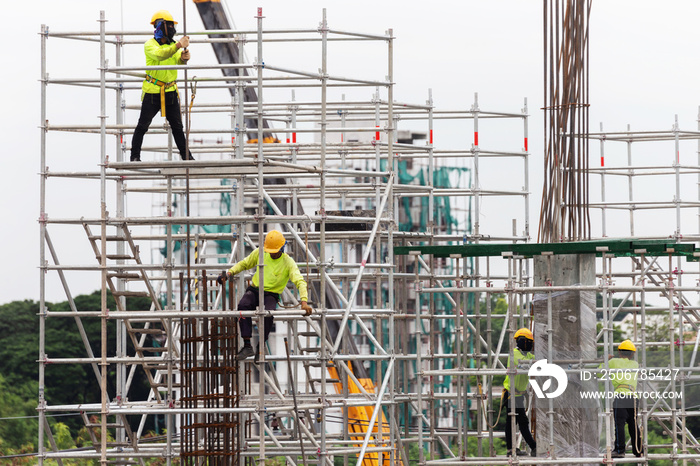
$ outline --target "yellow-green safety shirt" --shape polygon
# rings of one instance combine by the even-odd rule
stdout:
[[[284,253],[277,259],[272,259],[270,253],[265,252],[264,255],[264,290],[275,293],[281,293],[290,279],[298,289],[301,301],[308,301],[307,285],[301,274],[295,261],[288,255]],[[257,247],[251,254],[233,266],[229,271],[232,274],[236,274],[242,271],[251,269],[258,265],[259,254],[259,250]],[[259,268],[253,276],[252,283],[254,287],[259,287]]]
[[[504,387],[505,389],[512,392],[516,396],[523,395],[527,390],[529,382],[528,372],[523,369],[523,373],[515,376],[515,385],[514,390],[511,390],[510,376],[505,376]],[[512,365],[510,356],[508,359],[508,368],[513,367],[517,367],[520,363],[521,360],[533,360],[535,355],[529,352],[523,354],[520,349],[516,348],[514,352],[515,365]]]
[[[608,377],[611,381],[615,392],[622,393],[632,393],[636,392],[637,384],[637,369],[639,368],[639,364],[635,360],[624,358],[611,358],[608,362],[608,366],[610,370]],[[605,364],[601,364],[598,369],[603,369]],[[598,373],[599,377],[603,375],[603,373]]]
[[[179,65],[183,64],[181,60],[182,49],[177,49],[177,43],[165,44],[160,44],[154,37],[144,43],[144,48],[146,59],[146,66],[156,66]],[[178,75],[177,70],[147,70],[146,74],[164,83],[169,83],[177,80]],[[144,94],[160,94],[160,87],[156,84],[144,80],[142,87],[142,100]],[[165,89],[165,92],[173,92],[178,89],[175,85]]]

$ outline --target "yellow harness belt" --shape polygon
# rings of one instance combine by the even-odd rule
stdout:
[[[166,117],[165,102],[165,90],[171,87],[176,86],[176,82],[174,81],[166,83],[167,82],[160,81],[150,75],[146,75],[146,81],[150,83],[158,85],[160,87],[161,113],[162,117]],[[176,90],[177,93],[177,87]]]
[[[623,388],[630,390],[632,392],[633,392],[637,389],[635,387],[629,384],[621,384],[617,386],[618,389]]]

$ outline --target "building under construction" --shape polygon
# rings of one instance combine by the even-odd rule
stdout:
[[[497,112],[478,100],[450,109],[433,102],[429,88],[418,104],[394,95],[393,55],[396,44],[391,30],[381,34],[334,30],[324,10],[308,29],[268,30],[259,8],[256,31],[232,30],[214,2],[199,2],[205,30],[189,31],[192,47],[214,47],[219,62],[179,66],[179,91],[192,161],[180,161],[167,125],[151,124],[141,162],[127,162],[144,74],[144,64],[121,61],[128,49],[140,50],[151,32],[128,33],[111,29],[103,13],[97,31],[63,32],[42,26],[41,235],[41,291],[39,377],[39,463],[85,457],[107,464],[143,464],[160,457],[170,464],[260,464],[281,458],[288,464],[426,465],[609,464],[615,434],[611,399],[586,399],[584,393],[598,392],[598,382],[587,378],[616,351],[620,330],[637,345],[638,362],[649,376],[639,377],[639,413],[644,452],[636,463],[683,464],[700,462],[696,401],[700,276],[700,221],[700,130],[683,131],[677,121],[669,132],[590,133],[584,104],[565,104],[551,97],[545,105],[550,122],[559,122],[561,108],[572,109],[567,131],[549,130],[548,151],[570,142],[574,163],[552,158],[549,185],[572,186],[585,170],[574,199],[552,190],[545,223],[562,229],[539,228],[543,243],[531,239],[527,100]],[[308,286],[314,313],[306,317],[290,284],[275,312],[275,330],[257,360],[238,361],[238,318],[251,317],[261,325],[267,311],[238,311],[237,304],[252,273],[218,285],[216,277],[256,248],[271,229],[281,230]],[[504,377],[524,371],[506,367],[517,328],[533,329],[536,359],[559,365],[567,375],[565,395],[554,398],[527,395],[531,426],[538,444],[537,456],[505,456],[503,421],[515,424],[515,413],[499,406]],[[90,365],[103,391],[88,405],[55,406],[45,401],[48,366]],[[85,344],[84,358],[45,353],[44,325],[50,319],[72,319]],[[80,411],[94,446],[67,451],[56,448],[48,416]],[[87,46],[100,57],[83,76],[55,76],[49,68],[53,42],[61,42],[61,52]],[[50,103],[49,93],[57,87],[100,102],[99,118],[78,120]],[[354,45],[379,49],[386,61],[349,77],[332,68]],[[280,48],[314,43],[318,66],[311,70],[279,66]],[[102,308],[78,312],[70,288],[87,277],[102,289]],[[45,290],[58,282],[63,288],[73,311],[57,312],[46,307]],[[463,147],[440,147],[440,130],[459,127]],[[62,157],[67,136],[81,141],[85,157]],[[88,318],[102,322],[100,341],[91,340],[82,327]],[[148,397],[135,399],[131,385],[141,375],[148,381]],[[145,435],[154,418],[165,423],[163,436]],[[131,297],[148,298],[150,309],[133,309],[128,304]],[[91,199],[87,212],[71,198]]]

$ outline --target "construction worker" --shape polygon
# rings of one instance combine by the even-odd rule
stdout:
[[[282,233],[276,230],[272,230],[265,236],[264,247],[264,308],[270,311],[275,310],[281,294],[290,279],[299,290],[302,309],[310,316],[312,309],[308,304],[307,285],[301,274],[294,260],[284,252],[286,241]],[[252,285],[248,287],[238,304],[238,310],[255,310],[259,303],[259,273],[257,269],[252,279]],[[240,330],[244,343],[238,354],[238,359],[242,360],[248,358],[254,354],[251,343],[252,327],[252,318],[243,316],[239,321]],[[233,275],[257,266],[259,258],[259,247],[227,271],[225,276],[220,277],[220,282],[229,278]],[[270,314],[264,318],[263,341],[267,341],[274,319]],[[255,360],[257,363],[258,358],[257,351]]]
[[[514,403],[516,420],[523,438],[530,448],[532,457],[536,456],[536,443],[530,431],[529,422],[526,411],[524,398],[529,384],[529,379],[527,370],[523,370],[523,373],[516,375],[513,384],[508,374],[504,382],[504,389],[502,399],[502,405],[506,406],[509,414],[512,406],[509,402]],[[534,360],[534,340],[532,332],[526,328],[521,328],[515,333],[514,338],[517,346],[514,350],[514,363],[509,356],[507,368],[518,367],[523,360]],[[513,440],[512,429],[510,416],[506,420],[505,437],[506,445],[509,457],[513,454],[512,446]],[[516,447],[515,452],[517,456],[523,456],[527,454]]]
[[[636,347],[630,340],[626,340],[618,345],[618,357],[611,357],[608,362],[609,371],[609,377],[614,389],[614,398],[613,407],[615,430],[615,437],[614,450],[611,454],[611,458],[621,458],[625,456],[625,437],[624,428],[626,423],[631,439],[632,449],[635,456],[639,458],[642,454],[641,437],[636,418],[638,403],[636,395],[638,363],[633,359],[636,352]],[[601,369],[605,366],[601,364]]]
[[[144,134],[148,131],[151,121],[158,112],[168,120],[176,145],[183,160],[193,160],[191,153],[186,155],[187,146],[181,116],[179,95],[176,84],[177,76],[177,70],[148,70],[142,86],[142,104],[139,119],[133,135],[130,160],[139,162]],[[178,42],[174,41],[176,23],[169,11],[161,10],[152,15],[151,23],[154,27],[154,37],[145,42],[144,47],[147,66],[185,65],[191,56],[187,48],[189,44],[189,36],[183,36]]]

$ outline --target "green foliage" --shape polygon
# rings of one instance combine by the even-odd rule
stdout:
[[[75,442],[71,436],[70,429],[65,423],[58,422],[52,427],[54,439],[59,450],[76,448]]]
[[[38,388],[38,382],[30,380],[22,383],[11,383],[0,373],[0,419],[0,439],[4,448],[18,450],[28,445],[36,445],[38,434],[38,422],[36,418],[36,395]]]
[[[4,455],[38,451],[38,432],[37,408],[38,400],[39,314],[39,303],[29,300],[0,304],[0,357],[0,418],[0,447]],[[90,364],[47,364],[45,368],[45,400],[48,405],[81,404],[100,401],[100,384]],[[86,357],[87,350],[78,330],[78,325],[74,318],[47,318],[45,322],[45,354],[49,361],[53,358],[71,358]],[[101,318],[83,318],[81,321],[93,354],[100,355]],[[82,426],[82,422],[78,416],[60,418],[64,422],[51,425],[54,433],[67,443],[71,432],[78,432]],[[74,302],[78,311],[98,311],[101,307],[101,293],[97,291],[89,295],[76,296]],[[130,399],[146,399],[149,389],[144,373],[139,370],[129,393]],[[150,300],[145,298],[127,299],[127,309],[146,310],[150,308]],[[108,340],[109,356],[113,355],[116,344],[116,322],[108,321]],[[59,303],[45,303],[48,311],[72,311],[68,301]],[[114,395],[115,367],[110,365],[108,376],[108,393]],[[108,309],[116,309],[116,304],[112,296],[108,295]],[[129,353],[134,354],[129,341]],[[50,424],[55,422],[49,417]]]

